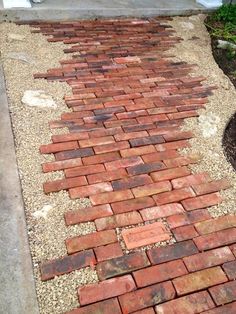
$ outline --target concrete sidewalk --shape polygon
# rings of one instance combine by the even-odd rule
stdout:
[[[81,0],[71,0],[67,1],[61,0],[56,1],[52,0],[47,0],[43,3],[39,4],[32,4],[32,8],[28,9],[4,9],[2,2],[2,0],[0,0],[0,21],[35,20],[58,20],[81,19],[100,17],[106,17],[129,16],[135,17],[148,16],[186,15],[207,12],[206,8],[201,5],[197,4],[195,0],[168,0],[170,1],[162,0],[119,0],[115,1],[103,0],[89,0],[85,1]]]

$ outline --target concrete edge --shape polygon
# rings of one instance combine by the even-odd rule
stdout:
[[[12,131],[3,69],[0,63],[0,104],[1,108],[0,121],[0,213],[0,281],[1,285],[0,294],[0,312],[6,314],[39,314],[32,264],[28,239],[23,200],[16,159],[13,134]]]
[[[107,8],[91,9],[77,9],[73,10],[69,9],[62,9],[56,10],[50,9],[36,9],[17,9],[0,10],[0,21],[10,21],[14,22],[19,21],[32,21],[36,20],[39,21],[64,20],[89,19],[115,17],[144,17],[165,16],[188,15],[203,13],[208,13],[214,10],[205,8],[201,9],[197,8],[189,9],[168,9],[146,8],[138,8],[134,9],[128,8],[119,8],[111,9]]]

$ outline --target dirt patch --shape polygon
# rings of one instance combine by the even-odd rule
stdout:
[[[234,115],[229,122],[225,130],[225,132],[223,140],[223,144],[227,158],[234,168],[236,171],[236,114],[234,114]]]

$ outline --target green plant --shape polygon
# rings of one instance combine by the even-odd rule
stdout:
[[[219,8],[217,10],[213,15],[213,19],[216,21],[220,21],[222,22],[236,24],[236,4],[226,4],[224,5],[223,5]]]

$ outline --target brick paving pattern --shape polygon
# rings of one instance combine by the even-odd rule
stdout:
[[[65,49],[65,53],[73,53],[70,60],[61,60],[61,68],[49,69],[47,73],[36,73],[34,78],[43,78],[49,81],[66,81],[71,87],[74,94],[65,96],[65,101],[71,112],[63,113],[59,121],[50,121],[50,128],[68,128],[68,134],[52,135],[52,143],[40,147],[41,154],[54,154],[56,160],[42,165],[44,172],[64,170],[65,179],[44,183],[45,194],[67,189],[72,199],[89,197],[92,205],[88,208],[69,211],[65,214],[65,224],[70,225],[93,221],[98,232],[66,239],[68,255],[61,258],[41,263],[42,281],[88,266],[96,267],[100,282],[78,288],[78,297],[81,307],[67,313],[74,314],[103,313],[125,314],[132,313],[141,314],[236,313],[236,216],[228,216],[212,219],[206,207],[221,203],[220,190],[229,188],[229,184],[226,179],[213,181],[207,173],[192,174],[188,165],[199,162],[199,155],[182,156],[178,149],[191,146],[188,140],[195,135],[180,129],[184,119],[198,116],[197,110],[206,105],[214,87],[202,86],[203,77],[190,77],[195,66],[180,62],[172,62],[168,50],[180,41],[168,25],[168,19],[158,19],[146,20],[129,19],[125,20],[102,20],[94,21],[31,23],[40,29],[32,31],[47,35],[50,42],[60,41],[73,45]],[[176,242],[162,247],[146,246],[172,239]],[[128,255],[122,248],[120,236],[127,249],[131,250]],[[118,238],[117,227],[121,232]]]

